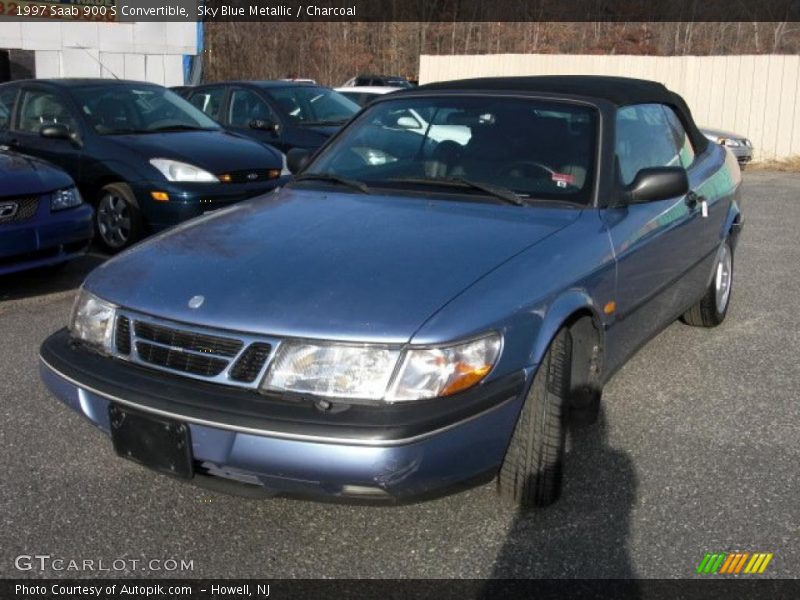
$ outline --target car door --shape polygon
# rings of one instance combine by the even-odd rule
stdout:
[[[286,140],[286,133],[284,124],[267,100],[254,90],[241,87],[232,87],[229,94],[225,124],[230,129],[278,149],[285,154],[291,147]]]
[[[59,166],[68,172],[75,181],[80,181],[82,152],[80,140],[83,134],[76,108],[69,98],[57,90],[43,86],[32,85],[22,87],[12,127],[8,135],[7,145],[17,151],[44,159]],[[62,139],[46,138],[41,135],[42,129],[52,125],[64,125],[70,133],[77,134],[77,139]]]
[[[698,221],[702,216],[691,194],[649,202],[614,206],[601,211],[617,259],[617,291],[613,316],[615,326],[610,334],[618,339],[608,346],[616,352],[609,359],[610,367],[623,361],[643,342],[686,309],[692,299],[693,287],[686,277],[699,260],[696,238],[700,235]],[[683,166],[675,135],[661,104],[642,104],[618,108],[615,126],[616,171],[620,190],[632,182],[639,170],[650,167]]]

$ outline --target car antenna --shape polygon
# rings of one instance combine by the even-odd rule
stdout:
[[[120,79],[112,70],[101,62],[98,58],[91,54],[91,53],[87,47],[79,47],[77,48],[84,50],[96,63],[102,67],[100,68],[106,69],[116,80]]]

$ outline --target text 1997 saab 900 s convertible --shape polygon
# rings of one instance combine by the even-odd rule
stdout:
[[[107,262],[88,276],[77,298],[69,327],[47,338],[41,349],[41,374],[52,393],[110,435],[116,453],[162,472],[224,487],[276,493],[399,500],[431,495],[494,476],[501,496],[521,506],[546,505],[558,497],[568,419],[594,420],[605,381],[646,341],[680,316],[689,325],[712,327],[724,320],[731,296],[734,248],[742,223],[739,204],[740,172],[733,156],[700,134],[683,100],[658,83],[630,79],[591,77],[533,77],[468,80],[429,85],[377,99],[312,157],[297,149],[287,159],[297,178],[277,192],[184,224]]]

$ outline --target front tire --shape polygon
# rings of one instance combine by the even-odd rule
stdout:
[[[129,186],[123,183],[115,183],[104,186],[99,193],[97,206],[95,212],[95,226],[97,238],[105,249],[112,253],[118,252],[139,240],[143,233],[141,214],[132,191]]]
[[[683,321],[688,325],[708,328],[717,326],[724,321],[729,306],[733,283],[733,251],[730,240],[726,240],[720,253],[712,280],[703,297],[682,316]]]
[[[562,329],[553,340],[537,372],[525,401],[497,480],[497,491],[502,498],[512,504],[521,508],[542,507],[553,503],[560,496],[566,432],[566,421],[570,383],[572,341],[568,329]]]

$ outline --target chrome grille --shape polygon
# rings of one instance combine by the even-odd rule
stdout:
[[[37,212],[39,201],[38,197],[35,196],[31,197],[0,198],[0,224],[7,223],[12,223],[24,221],[31,219]]]
[[[278,340],[254,335],[219,331],[203,327],[176,323],[128,311],[120,311],[116,318],[115,337],[113,346],[117,357],[146,367],[169,372],[192,378],[240,387],[256,388],[265,372]]]

